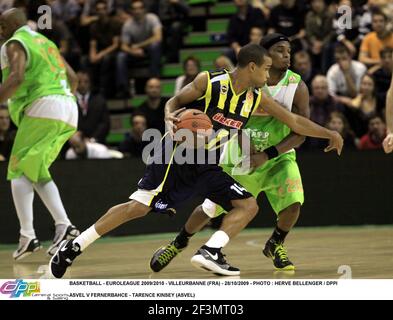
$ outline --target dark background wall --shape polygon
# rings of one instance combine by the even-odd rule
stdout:
[[[303,179],[306,200],[297,226],[353,225],[370,224],[393,224],[393,155],[384,155],[382,151],[370,152],[347,152],[340,157],[333,154],[325,154],[321,152],[302,153],[297,156]],[[132,159],[123,160],[105,160],[57,161],[52,168],[53,177],[58,186],[67,211],[73,223],[83,230],[93,223],[113,205],[127,201],[130,194],[135,190],[136,184],[142,175],[145,166],[142,162]],[[177,231],[183,224],[192,210],[203,199],[192,199],[183,205],[176,218],[171,218],[154,213],[142,219],[128,223],[112,232],[111,235],[123,235]],[[12,200],[9,182],[5,181],[7,164],[0,162],[0,243],[10,243],[18,241],[19,226]],[[54,229],[51,217],[36,194],[34,206],[34,222],[38,238],[42,240],[52,239]],[[264,197],[260,197],[260,212],[249,227],[261,227],[274,226],[275,216]]]

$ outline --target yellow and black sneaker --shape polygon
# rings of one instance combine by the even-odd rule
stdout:
[[[288,257],[286,248],[284,247],[283,243],[277,243],[273,241],[269,240],[266,244],[264,250],[263,248],[263,253],[266,257],[271,258],[276,269],[276,270],[287,271],[294,271],[295,267]]]
[[[174,241],[171,242],[171,243],[157,250],[153,255],[150,262],[150,268],[155,272],[159,272],[169,264],[186,246],[181,247]]]

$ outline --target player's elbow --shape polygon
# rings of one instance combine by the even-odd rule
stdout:
[[[259,210],[259,207],[255,198],[254,197],[250,197],[250,198],[245,199],[237,203],[237,204],[234,206],[239,208],[243,211],[244,215],[244,219],[245,217],[249,223],[255,217]]]
[[[293,131],[298,134],[301,134],[301,122],[300,124],[301,117],[294,114],[291,114],[289,120],[288,118],[286,123],[289,128]]]

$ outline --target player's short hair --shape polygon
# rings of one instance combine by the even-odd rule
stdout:
[[[254,62],[257,66],[261,66],[264,62],[265,58],[268,54],[267,50],[257,44],[247,44],[247,45],[241,48],[238,54],[237,61],[238,59],[238,67],[243,68],[245,68],[249,63]]]

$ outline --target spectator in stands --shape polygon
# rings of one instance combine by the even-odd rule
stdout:
[[[10,118],[8,108],[4,105],[0,105],[0,161],[3,161],[8,160],[10,155],[16,132],[15,130],[11,129],[10,122]]]
[[[380,115],[375,115],[369,119],[368,126],[368,133],[361,137],[359,144],[359,149],[361,150],[382,149],[382,143],[386,135],[386,125],[383,119]]]
[[[310,119],[324,127],[327,123],[330,115],[333,111],[342,111],[342,109],[335,101],[333,97],[329,95],[328,84],[326,77],[322,75],[317,75],[312,82],[312,95],[310,98]]]
[[[121,36],[121,52],[118,53],[117,58],[117,84],[118,92],[123,96],[128,94],[127,88],[128,86],[128,66],[130,62],[135,64],[137,62],[147,58],[149,59],[150,72],[151,76],[158,76],[160,73],[161,49],[162,33],[162,25],[158,17],[154,14],[145,12],[144,3],[140,0],[132,2],[131,7],[132,18],[129,19],[123,26]]]
[[[68,160],[77,159],[108,159],[112,158],[110,151],[105,145],[90,141],[89,139],[85,137],[81,131],[77,131],[69,140],[70,148],[67,150],[65,158]]]
[[[293,63],[294,71],[300,74],[303,80],[309,89],[310,91],[311,85],[312,79],[313,79],[315,75],[315,71],[313,67],[310,55],[305,51],[299,51],[294,54]]]
[[[383,12],[378,10],[372,14],[372,27],[373,31],[365,36],[362,42],[360,50],[359,59],[360,61],[369,66],[372,66],[381,62],[380,51],[384,48],[389,48],[393,49],[393,32],[387,28],[388,22],[388,18]]]
[[[374,70],[369,70],[375,82],[375,87],[377,96],[385,97],[389,87],[392,76],[393,64],[393,50],[389,48],[384,48],[386,49],[381,50],[380,54],[381,58],[381,64],[377,66]]]
[[[314,64],[312,65],[317,66],[315,65],[321,66],[322,56],[329,44],[334,34],[332,32],[332,25],[333,19],[332,14],[328,11],[324,0],[311,0],[311,10],[307,13],[305,23],[306,36],[312,55]]]
[[[355,5],[354,7],[351,0],[342,0],[336,1],[331,1],[329,9],[333,14],[332,33],[332,41],[325,47],[322,62],[322,72],[326,72],[334,63],[334,54],[335,48],[338,43],[347,47],[352,57],[357,55],[357,48],[360,42],[358,26],[358,12]],[[344,19],[344,14],[347,14]],[[347,10],[349,6],[350,11]]]
[[[78,129],[87,137],[101,143],[105,143],[110,127],[109,113],[106,102],[102,95],[95,93],[91,91],[91,83],[89,74],[81,70],[78,74],[79,83],[76,95],[77,99],[79,112]]]
[[[303,7],[295,0],[280,0],[280,4],[274,7],[271,11],[269,21],[269,33],[274,32],[281,33],[287,36],[291,41],[291,46],[293,51],[295,52],[303,48],[303,44],[302,42],[305,38],[306,33],[304,28],[305,26],[305,11]]]
[[[167,62],[171,63],[179,61],[179,52],[183,42],[183,36],[185,32],[187,26],[187,22],[189,14],[189,8],[187,2],[184,0],[158,0],[158,15],[163,25]]]
[[[325,76],[321,75],[317,75],[313,80],[311,85],[312,89],[312,94],[310,97],[310,119],[315,122],[322,126],[326,126],[329,121],[331,113],[337,111],[341,111],[343,108],[335,102],[334,98],[329,94],[327,80]],[[308,137],[304,143],[301,148],[304,149],[322,149],[327,145],[324,141],[320,139]]]
[[[112,84],[114,83],[116,54],[120,46],[120,35],[121,25],[117,20],[109,16],[108,12],[107,3],[103,0],[96,1],[96,10],[99,20],[93,23],[90,28],[90,41],[89,60],[91,64],[92,74],[92,79],[94,80],[93,87],[95,89],[99,89],[100,93],[108,98],[115,90]]]
[[[96,2],[101,1],[99,0],[82,0],[83,6],[83,10],[80,19],[80,24],[83,26],[88,26],[95,22],[99,20],[100,18],[97,11],[96,10]],[[107,10],[109,14],[113,14],[115,12],[116,0],[103,0],[106,2],[107,6]]]
[[[255,8],[259,8],[267,19],[270,15],[271,8],[279,3],[279,0],[251,0],[251,5]]]
[[[41,32],[55,43],[59,48],[61,54],[74,69],[80,69],[80,64],[81,52],[75,37],[75,33],[78,27],[79,17],[81,10],[79,3],[75,0],[56,0],[50,3],[52,11],[52,28],[48,29],[38,30]]]
[[[236,57],[241,47],[249,43],[249,39],[250,31],[252,27],[258,27],[266,32],[267,25],[267,21],[264,15],[260,9],[254,8],[250,5],[248,0],[234,0],[234,4],[237,8],[237,13],[231,17],[229,23],[227,33],[228,40],[230,45],[230,49],[225,53],[233,62],[236,61]]]
[[[340,133],[344,140],[345,149],[346,148],[355,148],[355,147],[358,142],[355,136],[350,127],[346,118],[343,113],[336,111],[335,111],[330,114],[326,127],[331,130],[334,130]]]
[[[348,97],[352,98],[356,97],[358,91],[360,87],[360,83],[363,76],[367,70],[366,66],[362,63],[358,61],[352,60],[350,52],[348,48],[345,45],[338,43],[335,49],[335,57],[336,63],[330,67],[327,73],[327,77],[329,89],[330,94],[340,101],[341,97]]]
[[[145,92],[147,96],[147,100],[139,107],[139,111],[143,113],[146,117],[147,121],[147,128],[151,128],[158,129],[162,134],[165,132],[164,111],[165,105],[168,99],[161,96],[161,83],[160,79],[156,78],[152,78],[147,81],[145,88]]]
[[[200,61],[196,58],[191,56],[186,59],[183,63],[183,67],[184,75],[180,76],[176,78],[175,86],[175,90],[174,94],[176,94],[185,86],[193,81],[200,71],[201,67],[200,66]]]
[[[67,24],[71,24],[75,23],[78,18],[81,11],[81,8],[77,0],[55,0],[50,4],[52,11],[52,17],[58,21],[61,21]]]
[[[385,101],[384,97],[378,96],[375,93],[375,84],[373,79],[370,75],[366,74],[362,77],[359,92],[355,98],[353,99],[346,97],[342,97],[341,102],[347,107],[346,114],[352,127],[355,132],[357,136],[361,136],[367,131],[368,123],[369,119],[382,111],[385,105]]]
[[[214,62],[214,67],[216,70],[221,69],[225,69],[229,71],[233,70],[235,67],[232,62],[227,56],[224,55],[218,56]]]
[[[250,31],[250,43],[257,44],[259,45],[262,39],[263,35],[263,30],[259,27],[252,27]]]
[[[120,152],[136,157],[141,157],[144,148],[150,141],[142,141],[143,132],[147,129],[147,121],[146,117],[143,113],[139,111],[135,111],[131,117],[131,133],[127,134],[125,140],[120,144],[119,149]]]

